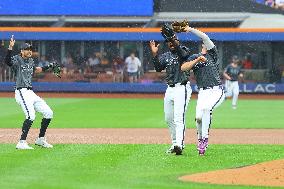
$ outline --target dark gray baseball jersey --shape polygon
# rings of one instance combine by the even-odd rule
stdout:
[[[224,70],[226,74],[227,74],[231,77],[231,81],[237,81],[238,79],[239,74],[241,74],[241,68],[240,66],[234,67],[230,64],[224,69]]]
[[[214,46],[213,48],[207,51],[207,54],[201,54],[201,53],[190,56],[188,60],[191,61],[202,55],[206,57],[207,61],[204,63],[205,62],[200,62],[195,65],[192,69],[195,75],[198,88],[205,88],[210,87],[217,86],[222,84],[220,77],[219,68],[218,57],[217,48]]]
[[[10,64],[15,76],[15,88],[32,88],[32,78],[34,71],[35,67],[34,62],[32,58],[23,59],[20,55],[16,55],[11,58],[11,64]]]
[[[161,72],[162,70],[166,70],[166,79],[165,77],[166,82],[168,85],[172,85],[178,83],[186,84],[189,79],[190,72],[189,71],[183,72],[185,71],[181,71],[181,63],[182,65],[187,58],[188,58],[189,52],[188,48],[184,47],[180,47],[186,52],[187,52],[187,56],[183,57],[180,57],[177,52],[174,52],[170,51],[163,54],[159,56],[153,57],[152,62],[154,64],[156,72]]]

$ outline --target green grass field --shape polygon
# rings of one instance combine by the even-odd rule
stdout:
[[[190,188],[199,189],[220,189],[231,188],[235,189],[268,188],[268,187],[229,186],[189,183],[178,181],[178,177],[187,174],[219,169],[238,167],[281,158],[284,156],[283,146],[279,145],[274,146],[270,145],[211,145],[205,157],[198,157],[195,146],[188,145],[183,156],[168,155],[164,153],[168,145],[56,145],[54,149],[49,150],[45,149],[38,149],[31,151],[16,151],[13,145],[6,145],[2,144],[0,147],[0,184],[1,188],[18,189],[51,189],[55,188],[66,189],[145,189],[151,188],[156,189]]]
[[[19,189],[50,189],[54,188],[67,189],[96,189],[175,189],[189,188],[198,189],[257,189],[272,188],[270,187],[228,186],[178,182],[178,177],[187,174],[227,168],[233,168],[283,158],[284,154],[284,145],[211,145],[205,157],[199,157],[194,145],[187,145],[183,156],[168,155],[164,153],[169,145],[73,145],[69,144],[63,145],[57,145],[51,150],[37,148],[32,151],[15,151],[15,144],[0,144],[0,188]],[[51,98],[46,100],[54,111],[55,115],[51,128],[166,128],[163,116],[163,99],[61,99]],[[284,101],[278,100],[240,100],[237,111],[231,109],[231,101],[226,101],[214,112],[212,128],[284,128],[283,120],[284,110]],[[24,118],[22,111],[13,98],[0,98],[0,128],[20,128]],[[187,128],[195,128],[194,117],[196,100],[192,100],[187,115]],[[33,127],[39,127],[41,117],[38,113],[37,119]]]
[[[143,128],[166,128],[163,111],[163,99],[67,99],[51,98],[46,100],[54,112],[54,119],[50,127],[57,128]],[[240,100],[238,104],[238,110],[231,110],[231,101],[225,101],[213,114],[213,119],[212,128],[284,128],[283,120],[284,110],[284,100]],[[13,98],[0,98],[0,120],[1,118],[0,128],[19,128],[23,122],[24,118],[22,111]],[[191,100],[187,115],[187,128],[195,128],[194,120],[196,100]],[[42,116],[38,113],[34,127],[38,127]]]

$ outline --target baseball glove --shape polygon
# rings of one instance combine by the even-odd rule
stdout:
[[[185,32],[185,28],[190,25],[188,24],[187,20],[185,20],[181,22],[176,21],[172,23],[172,27],[174,31],[178,33],[183,32]]]
[[[161,33],[165,40],[167,41],[171,41],[176,37],[175,34],[175,33],[171,24],[166,23],[166,24],[163,25],[161,29]]]
[[[50,66],[52,71],[57,77],[61,78],[61,74],[60,76],[61,72],[61,67],[60,66],[57,62],[54,62],[50,63]]]

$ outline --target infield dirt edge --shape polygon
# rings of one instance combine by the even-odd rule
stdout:
[[[178,178],[180,180],[186,182],[205,183],[209,184],[228,185],[234,185],[255,186],[284,187],[284,159],[279,159],[281,160],[277,160],[266,162],[260,163],[243,167],[220,170],[194,174],[188,175],[183,176]]]

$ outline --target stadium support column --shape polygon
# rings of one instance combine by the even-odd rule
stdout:
[[[41,50],[40,54],[41,56],[45,56],[46,54],[46,45],[45,41],[41,41],[43,42],[40,42],[40,46],[41,46],[40,50]]]
[[[143,42],[140,42],[137,47],[138,47],[138,56],[142,64],[143,64],[143,57],[144,59],[143,54]]]
[[[142,65],[141,66],[141,72],[143,73],[139,73],[143,75],[144,73],[144,68],[145,70],[144,63],[144,58],[143,53],[144,49],[143,46],[143,42],[139,42],[137,48],[138,46],[138,56],[140,60]]]
[[[121,58],[124,58],[124,47],[123,42],[118,42],[119,44],[119,54]]]
[[[80,56],[82,57],[86,57],[84,56],[85,54],[85,45],[84,41],[81,41],[80,46]]]
[[[104,52],[105,49],[104,48],[104,42],[102,40],[100,43],[100,52],[103,56]]]
[[[216,42],[217,44],[218,49],[219,61],[220,61],[219,65],[219,69],[223,69],[225,65],[223,65],[223,42]]]
[[[62,63],[64,56],[65,58],[65,42],[63,41],[61,41],[61,46],[60,59],[62,60],[60,60]]]

